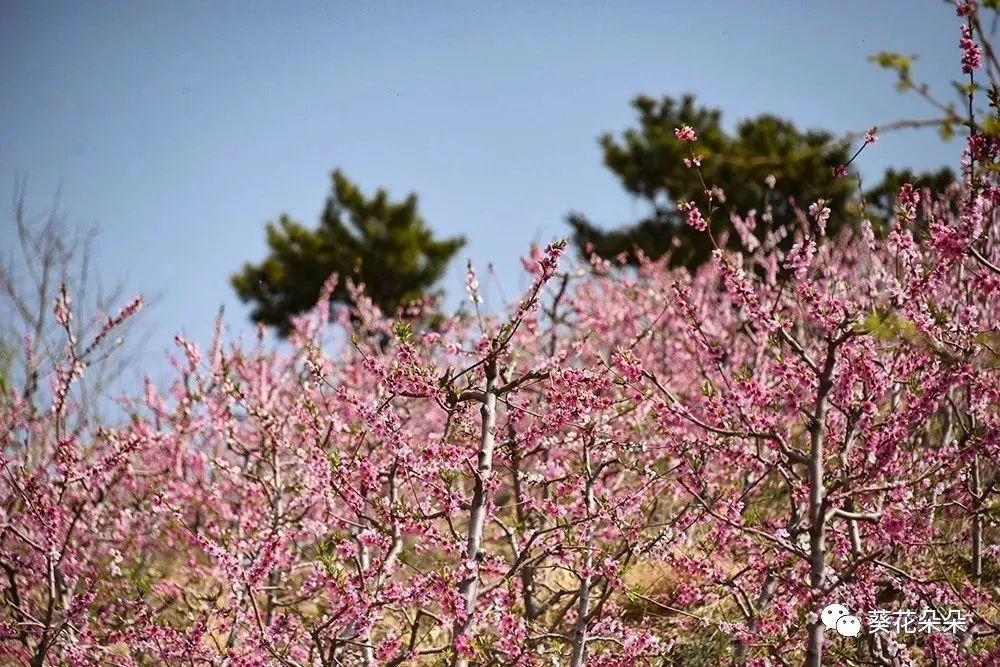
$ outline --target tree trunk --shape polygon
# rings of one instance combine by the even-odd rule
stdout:
[[[824,446],[825,418],[828,407],[827,397],[832,385],[831,379],[835,360],[836,343],[830,342],[827,348],[826,360],[820,374],[815,405],[810,426],[810,448],[808,468],[808,475],[810,492],[809,505],[809,535],[810,587],[815,591],[821,590],[826,576],[825,548],[825,527]],[[806,661],[807,667],[821,667],[824,626],[818,617],[809,627]]]
[[[587,630],[590,610],[589,605],[590,590],[592,583],[593,552],[589,538],[585,545],[583,573],[578,593],[578,601],[576,625],[572,643],[572,655],[570,663],[570,667],[581,667],[585,664],[586,656]],[[590,462],[589,447],[584,445],[584,463],[587,477],[585,489],[585,503],[587,519],[591,518],[594,510],[593,475]],[[583,528],[588,531],[593,530],[589,522]]]
[[[478,591],[479,564],[481,559],[481,548],[489,498],[486,486],[486,482],[492,471],[492,463],[495,445],[497,389],[498,372],[496,360],[491,357],[486,364],[486,386],[480,411],[482,427],[478,455],[473,497],[470,509],[468,533],[465,555],[467,562],[471,563],[471,570],[460,584],[458,590],[464,602],[465,617],[456,619],[454,630],[453,645],[456,649],[453,664],[457,667],[468,667],[468,659],[459,655],[456,646],[458,637],[469,630],[472,626]]]

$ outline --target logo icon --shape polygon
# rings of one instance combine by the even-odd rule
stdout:
[[[860,634],[861,628],[861,622],[859,618],[851,614],[847,607],[841,604],[835,603],[829,605],[823,609],[820,615],[820,620],[827,629],[832,630],[836,630],[841,636],[850,637],[856,637]]]
[[[861,628],[861,622],[858,617],[851,615],[846,615],[839,618],[837,622],[836,629],[841,636],[850,637],[856,637],[860,634]]]

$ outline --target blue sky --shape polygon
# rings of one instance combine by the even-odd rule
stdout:
[[[958,21],[951,6],[930,0],[807,2],[488,2],[451,3],[367,2],[43,2],[7,0],[0,6],[0,187],[12,188],[17,173],[29,178],[29,207],[44,209],[59,188],[64,209],[76,224],[100,226],[99,249],[104,280],[124,280],[128,292],[161,295],[149,319],[153,328],[146,353],[167,349],[176,330],[207,343],[216,309],[224,303],[232,330],[246,330],[246,312],[229,288],[228,275],[265,254],[263,225],[283,212],[312,225],[323,207],[331,170],[340,167],[367,192],[385,186],[397,198],[416,191],[424,217],[440,235],[465,234],[470,242],[443,282],[453,304],[461,295],[465,257],[478,264],[489,304],[498,305],[497,285],[486,276],[485,264],[494,261],[504,291],[512,297],[522,285],[517,258],[533,243],[566,236],[565,214],[572,208],[609,225],[633,220],[643,212],[602,165],[596,136],[632,125],[632,96],[695,93],[700,102],[723,108],[726,122],[767,111],[804,125],[843,132],[905,117],[931,116],[926,103],[893,90],[893,77],[865,60],[878,49],[920,54],[916,75],[948,97],[948,81],[958,73]],[[888,165],[926,168],[957,164],[958,144],[943,144],[933,132],[885,134],[859,165],[871,181]],[[0,249],[13,241],[6,221],[0,229]]]

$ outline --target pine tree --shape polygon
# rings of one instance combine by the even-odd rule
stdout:
[[[367,197],[338,170],[332,173],[332,190],[317,228],[310,229],[284,215],[267,226],[268,257],[259,264],[248,263],[230,280],[242,301],[253,303],[252,318],[258,322],[275,326],[283,336],[289,333],[293,316],[309,309],[314,305],[327,278],[335,272],[341,277],[331,299],[334,303],[347,300],[346,277],[365,283],[366,294],[387,313],[425,295],[441,277],[449,262],[466,241],[462,236],[437,240],[417,211],[417,196],[411,193],[403,202],[392,202],[385,190],[379,189],[372,198]]]
[[[607,132],[600,139],[604,162],[628,192],[648,204],[649,213],[640,220],[606,231],[579,213],[571,213],[567,220],[574,230],[574,240],[585,257],[592,251],[608,259],[625,252],[633,262],[637,248],[655,260],[669,252],[672,265],[698,266],[708,258],[712,249],[710,237],[687,226],[677,204],[688,201],[705,204],[704,185],[720,187],[724,200],[710,222],[715,238],[730,227],[729,211],[744,215],[752,210],[762,213],[770,205],[774,227],[794,221],[793,201],[803,209],[821,198],[832,211],[827,233],[833,234],[858,217],[850,214],[851,201],[857,198],[858,181],[851,175],[835,179],[834,169],[849,162],[852,148],[828,131],[798,129],[793,123],[768,113],[738,122],[732,134],[723,129],[721,110],[697,105],[691,94],[679,99],[639,96],[631,103],[638,114],[638,127],[625,130],[619,138]],[[870,215],[886,218],[887,194],[898,190],[900,173],[939,187],[955,178],[947,169],[920,177],[909,172],[890,172],[885,181],[865,195],[875,206]],[[695,128],[698,138],[695,153],[701,156],[701,173],[684,165],[690,146],[676,138],[673,131],[685,124]],[[730,244],[739,243],[735,234],[729,234]]]

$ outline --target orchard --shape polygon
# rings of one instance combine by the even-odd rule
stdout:
[[[571,261],[564,242],[533,249],[521,261],[532,286],[502,314],[481,313],[478,280],[469,266],[467,304],[456,315],[425,299],[395,313],[380,312],[359,284],[332,275],[314,310],[295,319],[288,347],[278,349],[262,330],[257,340],[227,340],[223,320],[207,346],[177,336],[172,385],[119,400],[120,419],[104,425],[80,418],[75,389],[141,301],[129,302],[88,341],[73,336],[73,296],[65,289],[52,308],[68,334],[38,393],[11,389],[0,403],[0,663],[80,666],[591,665],[994,665],[1000,663],[1000,527],[1000,247],[997,97],[979,78],[1000,70],[972,2],[958,6],[956,63],[969,81],[962,181],[939,193],[903,185],[888,228],[872,225],[861,211],[845,230],[828,235],[825,202],[761,202],[761,208],[730,216],[722,238],[712,231],[724,193],[705,182],[703,199],[682,203],[689,226],[711,237],[713,259],[694,271],[657,259]],[[961,626],[874,631],[871,618],[910,611],[920,617],[963,618]],[[830,630],[820,612],[838,603],[864,623],[855,637]],[[676,128],[695,173],[701,168],[697,126]],[[331,308],[328,296],[339,285],[351,294],[351,308]],[[793,207],[795,225],[774,225],[774,206]],[[858,142],[857,161],[878,147],[874,129]]]

